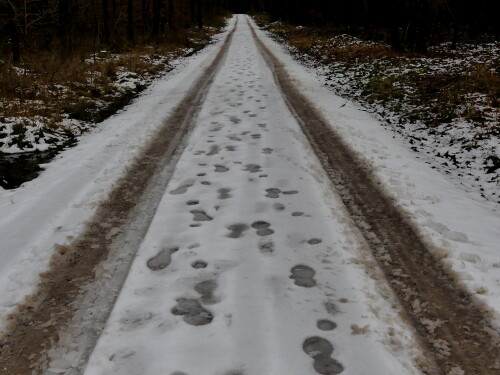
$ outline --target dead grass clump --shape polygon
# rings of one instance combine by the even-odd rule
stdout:
[[[492,66],[477,64],[468,78],[468,82],[480,92],[484,93],[488,95],[493,99],[497,99],[497,103],[500,96],[500,74],[494,70]]]
[[[117,71],[117,67],[116,62],[112,59],[110,59],[103,63],[100,70],[101,74],[111,80],[112,80],[116,79]]]

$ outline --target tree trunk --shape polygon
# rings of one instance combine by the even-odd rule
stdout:
[[[416,27],[415,50],[420,53],[427,53],[429,35],[430,31],[430,21],[429,0],[419,0],[418,3],[417,22]]]
[[[196,19],[198,28],[201,29],[203,28],[203,17],[202,12],[203,4],[203,0],[196,0]]]
[[[105,45],[109,45],[110,41],[109,15],[109,11],[108,6],[109,8],[108,0],[102,0],[102,7],[103,27],[103,41]]]
[[[157,38],[159,34],[159,28],[161,12],[161,0],[153,0],[153,17],[152,34],[153,38]]]
[[[59,0],[58,13],[59,25],[58,36],[60,41],[62,45],[62,54],[63,58],[68,58],[72,56],[73,50],[72,18],[72,13],[71,4],[70,0]]]
[[[174,16],[174,5],[173,0],[168,0],[168,25],[170,30],[174,30],[175,29]]]
[[[450,49],[454,50],[457,48],[458,32],[459,26],[458,28],[458,23],[454,22],[452,26],[452,36]]]
[[[196,4],[195,0],[190,0],[189,5],[190,3],[191,20],[192,23],[195,23],[196,21]]]
[[[16,63],[20,62],[21,58],[21,46],[18,27],[17,23],[15,20],[14,16],[12,16],[8,24],[8,28],[11,39],[11,47],[12,63]]]
[[[134,14],[134,0],[127,0],[127,37],[129,42],[133,47],[135,44],[135,35]]]

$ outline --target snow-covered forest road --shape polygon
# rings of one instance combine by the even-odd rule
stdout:
[[[500,374],[500,270],[499,251],[500,216],[495,207],[461,190],[415,157],[365,112],[318,86],[313,77],[254,25],[249,17],[234,16],[220,40],[148,90],[145,94],[52,163],[40,178],[12,192],[1,192],[0,315],[0,374],[169,375],[282,375],[305,374],[400,375],[404,374],[489,375]]]

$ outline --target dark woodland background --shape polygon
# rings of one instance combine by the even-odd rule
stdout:
[[[458,41],[478,38],[487,35],[497,38],[500,33],[500,0],[495,0],[0,0],[0,56],[10,62],[19,62],[27,52],[48,51],[57,53],[63,58],[69,58],[77,52],[106,48],[117,52],[140,43],[162,42],[168,39],[182,41],[185,37],[183,30],[193,26],[201,28],[207,25],[220,25],[223,16],[231,12],[238,13],[267,12],[273,21],[281,20],[296,25],[313,25],[333,27],[341,31],[369,39],[385,40],[396,50],[411,50],[425,53],[430,42],[449,40],[453,49]]]

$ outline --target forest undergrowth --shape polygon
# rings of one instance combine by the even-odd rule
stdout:
[[[450,49],[450,43],[439,43],[429,46],[428,53],[422,54],[411,51],[396,52],[383,42],[373,41],[346,34],[325,26],[297,26],[279,22],[270,22],[267,16],[257,15],[254,19],[275,39],[284,45],[295,58],[316,71],[323,83],[340,96],[354,100],[378,116],[387,127],[403,136],[414,151],[424,154],[434,167],[456,177],[468,189],[477,190],[485,197],[500,204],[500,42],[491,36],[483,36],[481,40],[458,43],[457,49]]]
[[[179,58],[186,57],[198,51],[211,42],[213,35],[219,32],[223,22],[219,25],[183,30],[160,43],[144,43],[124,49],[118,53],[108,49],[102,49],[92,52],[85,50],[66,60],[57,52],[39,51],[35,52],[25,51],[22,61],[15,64],[7,59],[0,59],[0,153],[9,154],[51,150],[73,143],[77,137],[127,104],[156,78],[172,70]]]

